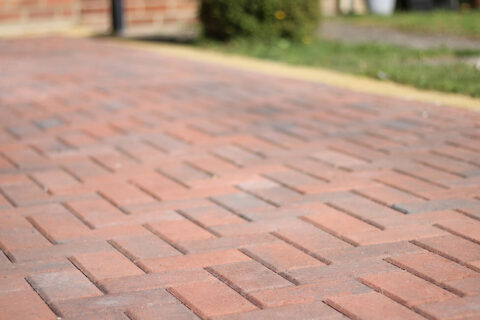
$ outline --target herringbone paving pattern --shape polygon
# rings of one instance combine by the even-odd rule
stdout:
[[[480,319],[480,113],[356,93],[311,83],[278,78],[129,49],[94,40],[49,38],[1,41],[0,46],[0,319],[106,319],[110,320],[189,319]]]

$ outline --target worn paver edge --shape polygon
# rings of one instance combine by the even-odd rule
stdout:
[[[109,38],[110,43],[135,49],[144,50],[197,61],[216,64],[246,71],[251,71],[301,80],[315,82],[360,92],[418,101],[440,105],[456,107],[480,111],[480,100],[466,95],[445,93],[428,90],[423,90],[387,81],[382,81],[364,77],[347,74],[321,68],[316,68],[289,65],[281,63],[241,56],[210,51],[205,49],[193,48],[188,45],[144,42],[136,40]]]

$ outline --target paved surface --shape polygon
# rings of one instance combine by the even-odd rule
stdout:
[[[52,39],[6,40],[0,44],[0,152],[0,319],[198,319],[480,319],[480,113],[354,93],[310,83],[270,77],[113,46],[96,41]]]
[[[330,21],[324,21],[319,30],[319,34],[323,37],[349,43],[354,43],[377,42],[414,48],[419,49],[429,49],[442,47],[446,47],[459,50],[472,50],[480,48],[480,40],[478,40],[452,35],[419,34],[386,28],[382,28],[371,26],[364,26],[338,22]]]

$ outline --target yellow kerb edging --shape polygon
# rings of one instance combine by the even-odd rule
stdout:
[[[258,72],[290,78],[321,83],[337,87],[344,88],[356,91],[425,102],[480,111],[480,99],[458,94],[454,94],[423,90],[391,82],[372,79],[364,77],[345,74],[339,72],[318,68],[287,65],[280,63],[233,55],[224,54],[190,47],[183,45],[176,45],[160,43],[148,43],[132,40],[112,40],[113,43],[120,44],[127,47],[137,49],[146,50],[159,53],[198,61],[211,63],[238,69]]]

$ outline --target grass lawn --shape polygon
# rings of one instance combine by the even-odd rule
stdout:
[[[329,18],[329,20],[359,25],[393,28],[410,32],[423,33],[449,34],[480,39],[480,10],[448,11],[442,11],[441,10],[428,12],[398,12],[391,16],[360,15],[344,16]]]
[[[459,61],[455,58],[466,58],[470,56],[480,56],[480,50],[456,51],[448,49],[420,50],[389,45],[371,44],[359,44],[351,45],[325,40],[315,39],[306,43],[291,43],[285,40],[268,43],[252,40],[238,40],[227,43],[223,43],[201,40],[197,42],[198,46],[227,53],[240,54],[265,59],[279,61],[291,64],[323,67],[345,72],[411,85],[420,88],[463,94],[480,97],[480,70],[474,65]]]

